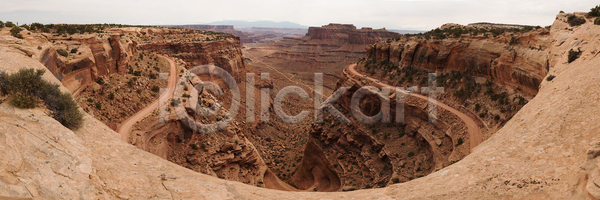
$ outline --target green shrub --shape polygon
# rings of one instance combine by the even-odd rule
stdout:
[[[136,76],[141,76],[142,71],[136,71],[138,70],[134,71],[133,75],[134,74]]]
[[[405,135],[405,132],[403,131],[399,133],[398,137],[401,138]]]
[[[141,94],[142,90],[141,89],[137,89],[136,92],[139,94]]]
[[[498,121],[499,119],[500,121],[500,116],[499,115],[495,115],[494,118],[494,120]]]
[[[36,107],[36,98],[35,100],[32,96],[24,95],[20,93],[17,93],[12,95],[9,102],[10,102],[10,104],[16,107],[21,108],[27,109]]]
[[[463,144],[463,139],[461,138],[460,137],[457,141],[456,147],[457,146],[458,146],[462,144]]]
[[[586,22],[585,18],[576,16],[572,14],[568,16],[567,21],[571,26],[578,26],[585,23]]]
[[[7,27],[14,27],[15,25],[13,22],[9,21],[7,21],[5,25]]]
[[[97,109],[101,109],[102,106],[101,105],[98,101],[95,105],[95,106]]]
[[[44,100],[43,101],[51,112],[51,116],[66,127],[71,129],[80,127],[83,120],[83,115],[79,112],[77,104],[70,94],[61,92],[58,84],[54,84],[44,80],[42,77],[46,70],[22,69],[16,73],[9,75],[3,72],[0,75],[0,83],[1,91],[5,94],[11,94],[10,103],[14,106],[21,108],[34,108],[38,99]]]
[[[512,37],[511,38],[509,45],[513,45],[518,44],[519,40],[518,38]]]
[[[70,53],[73,54],[73,53],[77,53],[78,52],[78,48],[75,48],[71,49]]]
[[[92,98],[88,98],[87,101],[88,102],[92,103],[94,100]]]
[[[157,78],[156,74],[152,73],[150,73],[149,76],[150,79],[156,79]]]
[[[108,96],[108,97],[110,100],[114,100],[115,97],[114,92],[111,92]]]
[[[193,143],[189,145],[192,149],[197,150],[200,148],[195,144],[194,145]]]
[[[160,87],[158,86],[153,86],[153,88],[151,90],[154,92],[159,92],[160,91]]]
[[[588,16],[592,17],[596,17],[600,16],[600,5],[599,5],[595,6],[596,7],[590,9],[590,12],[588,12]]]
[[[369,184],[368,183],[365,187],[365,189],[369,189],[373,187]]]
[[[392,182],[395,184],[400,182],[399,178],[396,178],[392,179]]]
[[[4,22],[0,21],[0,28],[6,27],[5,26]]]
[[[173,106],[178,106],[181,102],[181,100],[179,99],[172,99],[171,104]]]
[[[412,157],[416,154],[415,153],[411,151],[411,153],[410,151],[407,155],[408,157]]]
[[[53,118],[55,119],[68,128],[75,128],[80,127],[83,121],[83,117],[82,113],[78,110],[78,106],[70,94],[60,92],[57,97],[57,98],[52,101],[54,103],[49,103],[46,101],[50,110],[53,110]]]
[[[96,80],[96,84],[97,83],[100,85],[104,85],[105,83],[102,77],[98,77]]]
[[[569,52],[568,57],[568,63],[570,63],[576,60],[579,56],[581,52],[580,50],[574,51],[572,48]]]
[[[14,37],[21,39],[23,39],[23,37],[20,33],[23,29],[21,27],[15,26],[10,30],[11,35]]]
[[[62,49],[57,49],[57,53],[62,56],[64,57],[68,57],[69,54],[66,50]]]
[[[551,75],[550,75],[546,78],[547,81],[551,81],[557,76]]]
[[[600,25],[600,17],[598,17],[594,20],[594,24],[596,25]]]

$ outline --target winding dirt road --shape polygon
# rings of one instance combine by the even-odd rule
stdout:
[[[434,103],[438,106],[456,115],[466,124],[469,134],[470,143],[470,147],[471,153],[474,148],[482,142],[482,133],[476,122],[471,118],[465,114],[449,106],[434,99],[430,99],[426,96],[420,95],[421,94],[410,93],[409,95]],[[374,82],[382,87],[389,87],[394,88],[396,87],[380,82],[376,82],[376,79],[368,77],[363,77],[363,75],[357,72],[355,69],[356,64],[352,64],[346,68],[359,77],[367,79]],[[400,91],[403,92],[405,91]]]
[[[118,126],[117,131],[120,135],[120,139],[125,142],[128,142],[130,131],[134,124],[139,121],[143,119],[151,113],[157,108],[160,101],[166,102],[168,99],[172,97],[177,81],[177,72],[175,64],[173,60],[162,55],[158,55],[158,57],[165,59],[169,62],[170,66],[170,70],[168,82],[168,87],[167,91],[160,96],[159,99],[155,101],[151,104],[145,108],[139,111],[134,115],[129,118]]]

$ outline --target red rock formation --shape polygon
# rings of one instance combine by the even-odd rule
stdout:
[[[305,190],[309,190],[329,192],[337,191],[341,189],[341,181],[339,176],[332,166],[320,147],[312,140],[308,140],[302,161],[295,174],[292,176],[291,181],[298,189]]]
[[[356,29],[355,25],[347,24],[330,24],[320,27],[310,27],[304,39],[306,40],[306,44],[315,44],[336,47],[331,49],[333,51],[358,52],[363,52],[365,47],[369,44],[371,44],[383,39],[387,39],[400,36],[398,33],[386,31],[385,29],[374,30],[369,28]]]
[[[422,68],[430,71],[441,72],[457,71],[468,72],[472,75],[488,78],[497,83],[510,84],[525,89],[529,89],[533,93],[537,92],[539,84],[548,71],[548,53],[545,45],[550,33],[544,29],[522,34],[514,34],[519,43],[510,45],[512,34],[506,34],[495,38],[481,37],[468,37],[454,38],[442,40],[428,40],[412,38],[389,42],[381,42],[371,45],[367,49],[367,58],[378,62],[388,61],[400,68]]]
[[[196,66],[210,64],[223,68],[235,76],[245,67],[244,59],[242,54],[240,42],[238,37],[231,35],[224,35],[224,37],[228,37],[230,39],[208,42],[174,43],[175,42],[163,43],[154,43],[142,45],[139,47],[146,50],[153,51],[157,53],[164,54],[184,60],[187,64],[186,68],[192,68]]]
[[[97,35],[83,35],[85,36],[64,38],[62,37],[49,37],[53,42],[49,48],[44,49],[40,56],[39,61],[47,67],[50,72],[61,81],[63,85],[69,89],[75,96],[82,90],[90,83],[100,76],[107,75],[114,73],[126,73],[127,69],[127,64],[135,52],[136,43],[122,38],[120,35],[109,35],[109,37],[100,37]],[[57,54],[57,50],[62,49],[64,50],[77,48],[77,53],[73,53],[66,57]]]

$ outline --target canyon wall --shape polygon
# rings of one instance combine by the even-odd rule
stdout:
[[[168,25],[164,27],[166,27],[181,28],[199,30],[203,30],[217,32],[232,34],[238,36],[243,36],[243,32],[235,30],[233,25]]]
[[[80,35],[68,37],[56,36],[45,34],[49,42],[40,44],[38,49],[42,49],[39,61],[75,95],[85,88],[90,83],[94,81],[100,76],[109,75],[113,73],[126,73],[128,68],[128,63],[133,57],[133,55],[136,51],[136,42],[123,38],[119,35],[110,35],[106,34],[100,35]],[[60,55],[57,51],[63,51],[69,54],[66,56]]]
[[[370,28],[366,28],[356,29],[355,25],[347,24],[332,24],[334,23],[320,27],[309,27],[308,31],[303,39],[306,41],[303,45],[317,45],[330,47],[329,51],[356,52],[364,52],[364,49],[367,45],[372,44],[380,40],[383,40],[400,36],[398,33],[386,31],[385,29],[380,29],[374,30]]]
[[[416,37],[406,38],[396,41],[378,42],[367,47],[367,59],[377,62],[389,62],[400,68],[419,68],[434,72],[443,73],[453,71],[467,72],[473,76],[485,77],[497,83],[506,84],[529,90],[534,94],[538,91],[538,87],[542,80],[548,72],[550,65],[548,59],[549,52],[547,43],[551,40],[549,31],[544,28],[526,33],[506,33],[495,38],[487,37],[478,37],[464,36],[441,40],[431,40],[420,39]],[[511,40],[519,42],[511,44]]]
[[[165,54],[171,57],[179,58],[186,62],[186,68],[190,69],[196,66],[211,64],[223,68],[235,77],[239,77],[239,73],[246,68],[243,55],[242,54],[240,41],[238,37],[231,35],[222,35],[227,38],[225,39],[209,42],[188,42],[184,43],[178,42],[166,42],[152,43],[140,45],[140,48],[146,50],[161,54]]]

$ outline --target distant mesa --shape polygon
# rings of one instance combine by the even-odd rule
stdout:
[[[306,29],[309,27],[308,26],[286,21],[281,22],[267,21],[241,21],[230,20],[226,21],[219,21],[208,23],[208,25],[232,25],[236,28],[253,27],[275,28],[295,28]]]
[[[523,29],[529,27],[534,27],[529,25],[508,24],[495,23],[485,22],[479,22],[477,23],[471,23],[467,25],[463,25],[452,23],[448,23],[441,26],[440,29],[445,30],[443,29],[452,28],[460,28],[458,27],[465,29],[473,28],[480,29]]]

